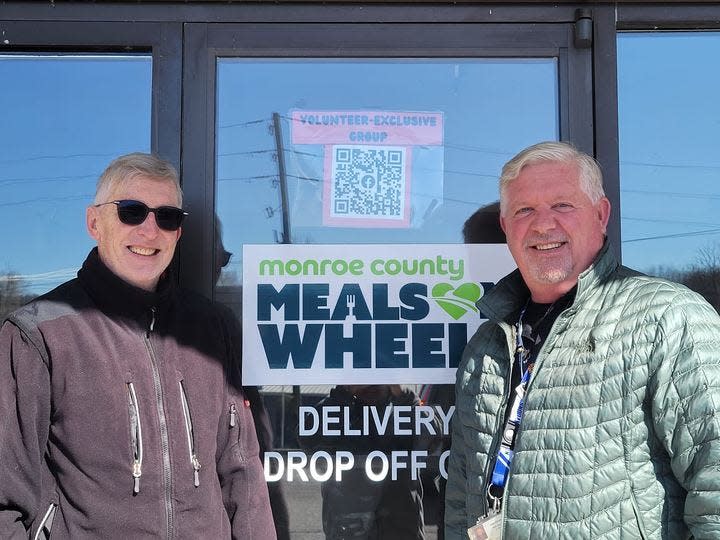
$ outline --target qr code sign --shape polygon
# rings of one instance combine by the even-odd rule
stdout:
[[[406,196],[408,192],[408,177],[406,168],[408,149],[403,147],[336,145],[332,147],[332,165],[330,171],[328,199],[325,203],[328,217],[339,224],[350,224],[372,226],[382,226],[388,220],[397,224],[407,224],[408,212]]]

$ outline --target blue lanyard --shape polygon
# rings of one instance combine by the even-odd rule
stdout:
[[[506,484],[514,454],[512,449],[523,416],[525,392],[531,375],[531,367],[527,363],[531,352],[524,347],[522,336],[523,328],[522,321],[527,305],[521,311],[516,327],[516,345],[515,356],[521,375],[520,383],[515,389],[515,395],[508,418],[502,433],[502,438],[499,446],[491,479],[487,492],[489,497],[494,500],[495,510],[499,509],[499,504],[502,497],[502,493]],[[493,494],[491,490],[494,486],[500,495]]]

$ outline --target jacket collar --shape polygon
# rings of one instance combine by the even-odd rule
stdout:
[[[168,272],[161,278],[156,291],[150,292],[134,286],[125,281],[111,271],[100,258],[96,247],[89,254],[78,273],[79,280],[97,306],[109,316],[116,316],[127,317],[143,324],[147,323],[153,312],[165,312],[168,308],[169,303],[174,291],[172,276]]]
[[[511,318],[520,310],[530,294],[529,290],[522,277],[520,271],[516,269],[502,279],[485,295],[480,298],[476,305],[490,320],[510,322]],[[601,283],[606,280],[619,265],[606,239],[601,249],[588,269],[579,274],[575,302],[580,301]]]

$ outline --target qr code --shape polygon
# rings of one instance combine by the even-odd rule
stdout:
[[[330,216],[336,218],[398,220],[406,220],[406,148],[383,146],[344,146],[333,146],[332,168],[330,182]]]

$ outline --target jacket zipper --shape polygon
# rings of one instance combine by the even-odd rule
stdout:
[[[40,523],[32,540],[40,540],[46,538],[50,538],[52,527],[52,525],[58,504],[52,502],[49,506]]]
[[[199,473],[201,466],[195,450],[195,444],[193,427],[191,414],[183,381],[179,381],[179,385],[186,430],[188,446],[190,458],[190,462],[194,472],[194,486],[196,487],[200,486]]]
[[[164,409],[163,398],[163,391],[157,361],[150,338],[151,333],[154,329],[156,309],[153,307],[151,310],[151,318],[148,330],[143,337],[150,361],[153,379],[153,384],[156,401],[156,409],[158,414],[160,431],[165,505],[167,535],[168,539],[173,537],[174,517],[174,512],[171,489],[172,483],[172,475],[169,451],[169,442],[167,421]]]
[[[133,456],[132,473],[133,479],[133,493],[137,494],[140,490],[140,480],[142,472],[143,452],[142,432],[141,425],[139,406],[135,389],[133,383],[127,383],[130,409],[131,437],[132,446],[134,455]]]
[[[532,375],[529,380],[524,395],[524,402],[527,403],[528,395],[533,382],[539,369],[541,364],[542,354],[543,350],[549,342],[555,328],[562,316],[569,308],[569,307],[560,312],[552,324],[545,341],[541,346],[536,358]],[[506,506],[504,503],[501,510],[502,516],[502,529],[501,536],[504,536],[506,532],[505,529],[506,524],[505,519],[505,510]],[[520,447],[520,442],[522,434],[522,429],[520,429],[517,434],[515,442],[515,453]],[[507,494],[511,477],[511,470],[505,485],[504,494]]]
[[[496,420],[495,433],[491,447],[491,451],[485,467],[485,482],[483,496],[484,515],[488,516],[490,511],[488,499],[488,491],[490,483],[490,470],[494,463],[493,456],[496,456],[501,439],[501,424],[504,420],[505,414],[511,391],[512,377],[515,361],[515,357],[513,349],[515,342],[515,327],[512,325],[507,325],[510,331],[508,336],[507,329],[505,332],[508,339],[508,350],[510,354],[510,370],[501,406],[502,414],[498,415],[498,419]]]

